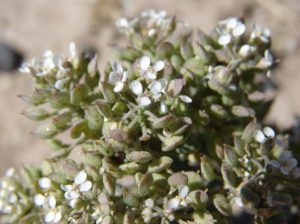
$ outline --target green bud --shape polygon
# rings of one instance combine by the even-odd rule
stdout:
[[[216,194],[214,197],[214,198],[213,202],[217,210],[222,214],[226,216],[231,216],[232,214],[232,209],[226,198],[222,195],[220,194]]]
[[[185,62],[183,66],[183,67],[187,69],[191,72],[195,74],[199,77],[201,77],[205,75],[206,71],[202,61],[198,58],[196,57],[192,57],[194,58],[191,58],[185,61]]]
[[[229,94],[231,91],[228,86],[217,81],[217,80],[213,78],[209,80],[208,83],[209,88],[215,91],[221,95],[229,95]]]
[[[87,85],[83,84],[80,84],[77,86],[73,89],[72,89],[70,97],[70,103],[76,106],[79,106],[83,100],[87,97],[88,93],[88,89]]]
[[[236,153],[233,147],[226,145],[224,145],[224,155],[225,161],[229,164],[234,167],[238,166],[239,163],[238,160]]]
[[[205,125],[209,124],[210,120],[209,115],[204,111],[206,110],[199,110],[198,113],[199,117],[198,122],[200,122],[201,126],[207,126]]]
[[[246,107],[245,107],[241,105],[237,105],[232,107],[232,112],[235,116],[243,118],[246,117],[254,117],[255,115],[255,111],[253,109]]]
[[[163,142],[162,147],[162,151],[171,151],[175,149],[183,143],[183,138],[184,140],[183,136],[173,136],[170,138],[168,138]]]
[[[77,122],[71,129],[71,137],[75,139],[80,137],[82,134],[86,132],[87,128],[87,122],[84,120]]]
[[[253,139],[255,133],[258,129],[259,127],[256,121],[257,120],[253,120],[252,122],[247,125],[243,132],[242,139],[243,140],[248,143],[250,143]]]
[[[187,185],[188,181],[188,177],[184,174],[180,173],[175,173],[171,175],[168,179],[168,184],[173,187],[180,187],[186,185]]]
[[[159,172],[160,172],[169,168],[173,162],[173,159],[167,156],[163,156],[157,160],[155,160],[151,163],[149,165],[148,170],[150,173]]]
[[[174,115],[170,114],[166,115],[162,117],[158,118],[155,120],[154,120],[152,124],[153,128],[158,129],[164,128],[170,126],[172,124],[176,121],[176,117]]]
[[[86,118],[88,123],[88,127],[93,130],[101,130],[103,123],[103,118],[99,112],[98,113],[98,108],[95,106],[86,106],[83,108],[85,112],[85,118]]]
[[[49,98],[49,102],[51,106],[52,107],[56,109],[61,109],[67,107],[69,104],[70,106],[70,94],[66,92],[54,92]]]
[[[139,164],[134,162],[130,162],[130,163],[121,164],[119,167],[119,169],[127,174],[133,174],[141,170],[142,170],[142,165]]]
[[[48,124],[44,124],[37,129],[38,130],[34,132],[34,134],[43,139],[46,139],[54,137],[58,132],[58,129],[51,123],[46,123]]]
[[[102,93],[105,100],[105,102],[110,103],[114,103],[116,101],[116,97],[114,93],[108,85],[107,83],[100,82],[99,85],[100,88]]]
[[[232,71],[228,68],[223,66],[219,66],[215,68],[215,71],[213,75],[213,79],[214,79],[221,84],[227,85],[230,84],[233,78],[233,76]]]
[[[59,129],[63,129],[71,122],[72,118],[72,113],[69,111],[65,111],[67,112],[64,112],[56,116],[52,119],[53,124]]]
[[[43,120],[49,117],[50,116],[48,112],[46,110],[39,108],[33,108],[22,112],[22,114],[26,116],[28,118],[32,120],[37,121]]]
[[[69,146],[65,144],[61,141],[56,139],[49,139],[46,141],[49,146],[51,150],[55,151],[59,151],[64,149]]]
[[[130,190],[124,189],[123,192],[123,197],[124,203],[128,205],[130,207],[137,207],[139,206],[139,202],[138,198],[129,191]]]
[[[191,42],[191,35],[189,34],[190,35],[183,36],[182,39],[180,47],[180,51],[181,55],[182,56],[184,60],[188,60],[189,58],[193,57],[194,54]]]
[[[175,68],[177,72],[179,72],[181,67],[182,67],[183,61],[181,57],[175,54],[171,56],[170,62],[174,68]]]
[[[174,51],[174,49],[171,43],[167,42],[162,42],[164,43],[159,44],[157,48],[156,47],[156,52],[157,58],[163,60],[170,57],[171,55]]]
[[[211,181],[215,179],[216,177],[213,167],[213,165],[210,159],[206,156],[203,156],[202,155],[200,164],[201,168],[201,172],[203,176],[207,181]]]
[[[116,181],[114,177],[111,175],[107,173],[106,173],[104,174],[103,175],[103,184],[106,191],[109,195],[114,196],[115,192]]]
[[[226,184],[232,187],[235,187],[237,182],[237,180],[235,179],[237,179],[236,175],[233,170],[232,170],[230,165],[223,163],[221,167],[221,172],[224,180]]]
[[[171,80],[168,86],[167,90],[167,94],[173,97],[174,97],[178,96],[181,92],[183,88],[184,82],[184,80],[182,79],[174,79],[172,80]]]
[[[219,118],[224,118],[222,119],[226,118],[225,119],[229,117],[229,115],[225,108],[220,105],[216,104],[212,104],[210,107],[211,112],[216,116]]]
[[[86,163],[92,165],[94,167],[99,168],[101,166],[102,162],[102,160],[99,154],[98,153],[94,153],[90,152],[89,153],[85,153],[85,159]]]
[[[112,156],[114,153],[113,149],[108,145],[104,142],[102,141],[98,141],[95,146],[96,146],[96,150],[97,148],[101,154],[105,156]]]
[[[153,157],[152,156],[149,152],[145,151],[134,151],[126,155],[126,158],[131,161],[133,161],[137,163],[143,164],[147,163],[151,161]]]
[[[112,116],[111,110],[112,112],[112,110],[108,103],[104,102],[106,101],[100,100],[96,100],[95,103],[97,107],[98,111],[102,116],[106,118],[111,118]]]
[[[146,174],[142,176],[138,184],[138,191],[140,196],[143,197],[147,196],[150,192],[150,189],[153,183],[153,177],[151,173],[146,173]]]

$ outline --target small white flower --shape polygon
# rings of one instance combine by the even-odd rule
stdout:
[[[272,66],[274,62],[273,56],[272,55],[270,51],[271,50],[266,50],[264,53],[264,57],[262,58],[261,59],[258,64],[258,66],[264,68],[268,68]]]
[[[143,56],[140,60],[140,72],[142,76],[148,80],[152,80],[156,79],[157,75],[156,76],[157,72],[158,72],[164,69],[165,63],[162,61],[157,61],[152,67],[150,66],[151,62],[150,57],[146,56]]]
[[[187,197],[189,192],[189,188],[187,186],[183,186],[178,189],[178,196],[175,197],[169,200],[168,203],[167,208],[172,211],[173,210],[177,210],[179,208],[188,206],[187,205]]]
[[[145,106],[149,106],[151,103],[151,101],[149,97],[147,96],[142,96],[137,99],[139,100],[137,100],[139,105],[145,107]]]
[[[151,95],[154,100],[158,100],[162,95],[163,94],[165,93],[165,89],[166,89],[168,83],[166,79],[158,79],[160,80],[154,81],[149,85],[149,87]]]
[[[34,204],[39,207],[44,205],[46,200],[46,197],[45,196],[41,194],[38,194],[34,196]]]
[[[264,127],[263,130],[264,131],[258,130],[256,131],[254,135],[255,140],[259,143],[262,144],[263,144],[269,139],[273,139],[275,136],[275,132],[272,128],[268,127]]]
[[[127,19],[122,17],[123,18],[119,18],[116,22],[116,26],[119,28],[128,28],[129,27],[129,23]]]
[[[63,78],[65,79],[60,79],[56,81],[54,85],[56,89],[61,90],[63,89],[65,85],[69,80],[69,78]]]
[[[115,85],[114,90],[115,93],[121,92],[124,87],[124,83],[126,82],[127,78],[127,71],[124,71],[122,65],[117,62],[113,62],[112,65],[112,71],[109,75],[109,82],[114,85]]]
[[[72,58],[73,58],[77,57],[78,53],[77,47],[76,46],[74,42],[71,42],[69,45],[69,52]]]
[[[255,24],[253,24],[253,30],[250,35],[251,39],[259,39],[263,42],[268,43],[270,41],[270,37],[271,33],[269,29],[262,28]]]
[[[39,186],[43,189],[49,189],[51,186],[51,180],[49,178],[45,177],[41,178],[40,178],[38,182]]]
[[[83,170],[81,171],[75,175],[74,181],[72,185],[61,185],[62,190],[66,192],[65,193],[64,195],[67,200],[73,200],[79,198],[82,193],[86,192],[91,190],[92,186],[92,182],[88,180],[87,179],[87,175],[85,171]]]
[[[231,42],[234,37],[236,38],[240,36],[245,33],[246,28],[245,24],[238,19],[236,18],[229,18],[227,19],[219,22],[218,32],[219,30],[220,34],[220,35],[218,39],[218,43],[223,46],[227,45]]]
[[[278,160],[271,160],[270,164],[275,168],[281,169],[280,170],[284,175],[288,175],[293,169],[297,167],[298,161],[294,158],[293,157],[291,152],[286,150],[280,153]]]
[[[13,177],[15,173],[15,169],[14,168],[10,168],[6,171],[5,176],[8,177]]]

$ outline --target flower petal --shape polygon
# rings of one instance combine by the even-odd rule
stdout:
[[[178,191],[179,195],[181,198],[185,198],[188,194],[189,190],[188,186],[182,186]]]
[[[139,105],[142,106],[147,106],[151,104],[151,99],[150,101],[149,97],[145,96],[144,97],[140,97],[138,100]]]
[[[178,96],[183,102],[187,103],[191,103],[192,101],[192,99],[188,96],[184,95],[180,95]]]
[[[40,206],[44,205],[45,201],[45,197],[43,195],[39,194],[38,194],[34,196],[34,203],[36,206]]]
[[[67,191],[66,193],[65,191],[64,197],[68,200],[72,200],[78,198],[80,196],[78,192],[76,191]]]
[[[117,93],[121,92],[124,86],[124,83],[122,82],[117,82],[114,88],[114,92]]]
[[[112,63],[112,67],[113,71],[119,74],[123,73],[123,68],[121,64],[115,61]]]
[[[76,175],[74,179],[74,183],[77,185],[79,185],[86,181],[87,177],[87,173],[83,170],[78,173]]]
[[[76,46],[74,42],[71,42],[69,45],[69,52],[71,56],[72,57],[76,57],[77,55],[77,50]]]
[[[246,27],[243,23],[239,22],[238,22],[236,26],[234,28],[232,32],[233,36],[239,36],[243,34],[245,32],[246,28]]]
[[[63,191],[69,191],[73,190],[73,185],[63,185],[61,184],[60,186]]]
[[[45,215],[44,220],[46,223],[50,223],[54,220],[55,214],[55,212],[51,210],[52,211],[50,211]]]
[[[279,156],[278,160],[283,163],[284,162],[286,162],[292,155],[290,151],[286,150],[285,150],[281,152]]]
[[[264,127],[263,132],[268,138],[274,138],[275,137],[275,133],[273,129],[269,127]]]
[[[146,56],[143,56],[140,60],[140,65],[141,69],[145,71],[146,70],[149,68],[151,62],[150,57]]]
[[[38,183],[39,185],[42,189],[46,189],[50,188],[51,184],[51,182],[49,178],[45,177],[44,177],[40,179],[39,179]]]
[[[49,195],[51,196],[48,196],[48,204],[50,208],[55,208],[56,206],[56,200],[54,196],[53,195]]]
[[[227,34],[222,34],[218,39],[218,43],[223,46],[228,45],[230,43],[231,39],[231,35]]]
[[[275,168],[279,168],[280,167],[280,163],[276,160],[271,160],[270,162],[271,166],[273,166]]]
[[[59,221],[60,221],[62,217],[62,213],[59,211],[57,213],[56,211],[53,221],[53,223],[59,223]]]
[[[91,190],[92,186],[92,182],[90,181],[86,181],[80,185],[80,192],[85,192]]]
[[[153,80],[156,79],[156,74],[152,72],[147,71],[147,72],[144,73],[144,77],[149,80]]]
[[[130,88],[135,95],[141,95],[143,91],[143,87],[140,81],[136,80],[132,81],[130,84]]]
[[[165,65],[164,61],[158,61],[152,66],[154,71],[156,72],[160,71],[164,69]]]
[[[108,81],[112,84],[113,84],[117,83],[120,79],[120,77],[118,73],[114,71],[110,73],[109,76],[109,80]]]
[[[162,86],[160,82],[159,81],[155,81],[151,83],[149,87],[150,90],[152,94],[156,94],[160,92],[161,92],[162,88]]]
[[[254,135],[255,140],[259,143],[262,144],[264,144],[266,142],[266,138],[262,131],[261,130],[257,130]]]

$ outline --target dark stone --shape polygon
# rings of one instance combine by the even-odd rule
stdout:
[[[4,43],[0,43],[0,70],[3,71],[11,71],[19,68],[23,61],[23,57],[22,53],[21,53],[13,47]]]

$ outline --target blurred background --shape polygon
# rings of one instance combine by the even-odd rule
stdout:
[[[109,45],[117,39],[115,27],[115,20],[121,16],[133,17],[143,10],[151,9],[164,10],[171,14],[175,14],[180,19],[188,22],[192,26],[197,27],[206,32],[210,31],[218,21],[228,17],[244,17],[248,23],[256,23],[271,30],[273,39],[273,50],[276,57],[280,59],[280,63],[273,73],[274,78],[278,84],[279,90],[267,122],[278,125],[283,130],[295,124],[295,116],[300,114],[300,49],[300,0],[185,0],[48,0],[0,0],[0,173],[12,166],[17,167],[25,163],[37,163],[51,154],[42,141],[34,137],[30,132],[36,129],[37,125],[22,116],[21,112],[26,106],[16,95],[30,93],[32,86],[30,76],[19,73],[17,68],[23,60],[29,60],[35,56],[41,56],[45,50],[50,49],[57,53],[67,55],[68,43],[74,40],[81,50],[96,50],[100,57],[100,68],[112,58]]]

